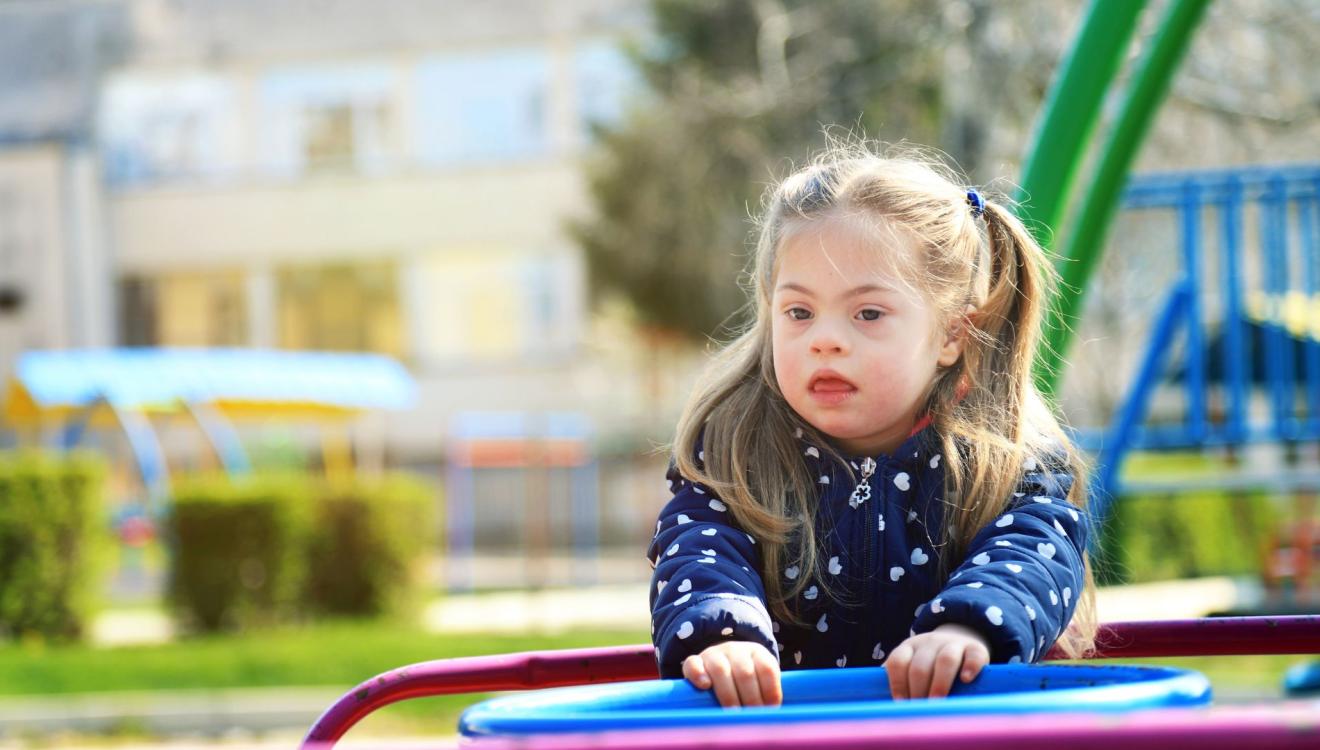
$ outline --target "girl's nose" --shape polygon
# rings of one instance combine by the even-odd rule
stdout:
[[[847,336],[837,326],[823,322],[813,327],[813,336],[811,340],[811,349],[814,354],[846,354],[849,348]]]

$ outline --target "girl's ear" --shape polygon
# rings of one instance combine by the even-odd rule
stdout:
[[[975,309],[970,303],[965,308],[962,314],[954,318],[946,331],[937,362],[940,367],[949,367],[956,363],[962,354],[968,337],[968,330],[973,324]]]

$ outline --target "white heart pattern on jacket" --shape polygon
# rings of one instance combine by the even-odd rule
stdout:
[[[790,580],[794,580],[799,576],[800,571],[798,566],[794,565],[789,567],[785,570],[785,577]]]
[[[694,628],[691,622],[684,621],[680,626],[677,632],[678,639],[685,639],[691,636],[694,632]]]
[[[714,536],[718,533],[716,528],[707,528],[700,533],[704,536]]]
[[[713,499],[709,501],[708,506],[712,509],[719,512],[723,512],[727,511],[727,506],[721,501],[717,499]]]
[[[993,624],[997,626],[1002,626],[1004,621],[1003,618],[1003,612],[998,606],[989,606],[986,610],[987,619]]]
[[[877,643],[874,647],[872,653],[872,658],[877,661],[883,660],[885,656],[885,652],[882,647],[882,643]]]
[[[942,604],[942,598],[935,598],[931,603],[930,607],[933,614],[938,614],[944,611],[945,609]]]
[[[828,629],[827,618],[827,614],[823,614],[822,616],[816,625],[816,629],[820,632],[826,632]]]
[[[813,585],[802,593],[804,598],[808,600],[815,600],[818,595],[818,590],[817,586]]]
[[[905,573],[905,569],[900,566],[895,566],[890,568],[890,575],[891,581],[897,582]]]
[[[905,492],[910,489],[910,476],[905,472],[900,472],[894,477],[893,482],[898,489]]]
[[[920,566],[925,564],[929,560],[929,556],[924,551],[921,547],[915,547],[910,556],[910,561],[913,565]]]
[[[1038,543],[1037,548],[1038,553],[1047,559],[1052,559],[1056,552],[1055,546],[1051,543],[1045,542],[1047,543]]]
[[[976,565],[983,565],[987,564],[990,560],[988,553],[983,552],[973,557],[972,562]]]
[[[690,591],[692,588],[692,584],[690,580],[685,578],[679,585],[677,590],[681,593]]]
[[[1012,524],[1014,520],[1014,516],[1011,514],[1006,514],[996,521],[995,526],[999,528],[1003,528]]]
[[[828,565],[829,572],[833,575],[837,575],[843,570],[839,562],[839,558],[836,556],[830,558]]]

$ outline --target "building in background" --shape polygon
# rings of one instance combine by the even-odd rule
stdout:
[[[134,35],[130,54],[104,78],[98,121],[116,305],[114,340],[123,345],[264,347],[382,352],[402,359],[420,383],[420,408],[377,425],[394,456],[423,461],[439,452],[448,419],[460,409],[584,410],[605,424],[627,416],[635,387],[605,394],[604,370],[587,346],[589,315],[583,259],[564,231],[566,219],[587,209],[577,163],[595,122],[609,122],[621,115],[633,73],[620,45],[646,30],[646,5],[636,0],[519,1],[482,4],[391,2],[290,3],[140,0],[128,3]]]
[[[130,35],[129,16],[124,8],[111,4],[20,3],[11,8],[0,7],[0,367],[10,373],[18,354],[27,349],[107,346],[114,344],[113,269],[106,220],[106,195],[100,177],[94,127],[103,73],[123,56]]]

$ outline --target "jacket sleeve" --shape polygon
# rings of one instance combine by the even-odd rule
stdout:
[[[1083,555],[1087,541],[1087,516],[1065,500],[1074,478],[1064,470],[1051,470],[1028,460],[1023,480],[1009,509],[975,536],[964,559],[938,596],[919,608],[912,632],[925,633],[946,622],[967,625],[988,638],[993,663],[1030,663],[1039,660],[1063,632],[1074,612],[1085,581]]]
[[[681,677],[683,659],[721,641],[738,640],[760,643],[777,656],[772,623],[766,605],[755,540],[736,526],[726,506],[709,490],[682,477],[672,463],[666,475],[673,496],[661,513],[647,554],[653,568],[650,596],[653,641],[656,647],[658,665],[661,678]]]

